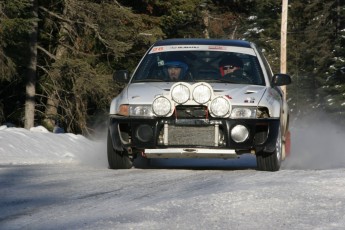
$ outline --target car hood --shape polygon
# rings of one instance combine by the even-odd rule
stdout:
[[[212,87],[215,95],[222,95],[226,96],[230,99],[233,104],[250,104],[253,106],[258,105],[265,92],[267,87],[263,86],[253,85],[235,84],[225,83],[209,83]],[[171,86],[175,83],[174,82],[150,83],[132,83],[128,85],[126,89],[123,93],[127,92],[127,99],[130,104],[151,104],[156,96],[161,95],[165,95],[169,94]]]

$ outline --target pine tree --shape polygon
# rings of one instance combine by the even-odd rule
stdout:
[[[10,97],[13,101],[0,102],[1,120],[13,119],[17,125],[21,126],[24,117],[25,73],[29,73],[37,77],[38,83],[36,91],[38,95],[35,120],[39,125],[44,121],[47,128],[51,129],[57,119],[70,132],[87,134],[89,130],[89,119],[100,110],[106,111],[113,96],[117,94],[122,86],[112,82],[111,75],[115,70],[124,68],[133,69],[147,48],[155,41],[164,36],[156,20],[150,18],[146,15],[136,15],[128,8],[123,6],[116,1],[79,1],[75,0],[39,1],[38,10],[39,21],[32,13],[32,0],[7,0],[1,4],[1,28],[0,39],[1,49],[0,61],[5,64],[2,69],[5,74],[1,76],[1,99]],[[37,65],[30,61],[30,41],[35,41],[29,35],[33,27],[33,23],[38,23],[39,34],[37,41]],[[32,71],[27,71],[30,62]]]
[[[328,50],[329,55],[325,56],[320,60],[319,64],[324,67],[324,68],[318,78],[321,87],[319,88],[320,96],[319,100],[323,108],[328,112],[332,113],[332,116],[344,118],[345,116],[345,72],[344,74],[345,59],[345,2],[337,0],[338,1],[330,1],[324,4],[324,13],[327,18],[327,23],[325,23],[329,30],[328,34],[329,46]]]
[[[0,77],[2,86],[0,92],[1,98],[10,98],[11,101],[1,102],[3,111],[2,120],[18,123],[24,120],[26,129],[32,127],[34,122],[35,96],[35,73],[30,71],[35,65],[34,48],[31,53],[30,49],[35,46],[35,33],[37,20],[35,4],[36,0],[6,0],[0,5],[1,9],[1,28],[0,33],[1,43],[1,61],[4,65],[2,71],[5,74]],[[23,106],[17,108],[18,101],[22,106],[26,100],[26,110],[24,114]],[[9,112],[9,116],[5,115]],[[25,85],[27,88],[25,92]]]
[[[41,5],[40,9],[42,14],[42,28],[46,28],[42,33],[41,41],[44,45],[39,48],[42,57],[41,62],[49,68],[42,68],[42,76],[40,82],[40,88],[42,92],[42,107],[44,111],[41,119],[45,120],[45,125],[51,129],[57,119],[69,132],[74,132],[86,134],[90,132],[89,119],[100,111],[105,112],[111,100],[120,90],[121,86],[112,82],[111,75],[114,70],[123,68],[134,69],[135,65],[145,51],[157,38],[162,36],[161,31],[154,26],[155,22],[147,17],[133,14],[131,10],[113,1],[102,1],[98,3],[91,1],[84,0],[82,1],[61,1],[58,8],[55,4]]]
[[[32,55],[30,51],[30,33],[38,21],[37,54],[36,75],[37,79],[36,92],[35,123],[43,124],[51,130],[57,120],[70,132],[87,134],[90,130],[90,122],[100,111],[106,113],[111,99],[124,87],[111,81],[111,76],[114,71],[120,69],[133,70],[140,59],[150,45],[157,40],[165,38],[188,37],[192,38],[203,37],[231,39],[243,39],[255,42],[263,49],[274,71],[279,72],[281,2],[273,0],[254,1],[250,0],[173,0],[169,1],[157,0],[140,0],[136,1],[116,0],[74,0],[38,1],[38,16],[34,15],[32,4],[34,0],[3,0],[0,4],[0,122],[13,121],[20,126],[24,125],[26,76]],[[293,84],[288,87],[288,100],[295,116],[301,111],[308,114],[316,108],[320,108],[337,116],[344,114],[345,89],[344,62],[345,58],[344,1],[338,0],[289,0],[288,36],[288,73],[293,77]]]

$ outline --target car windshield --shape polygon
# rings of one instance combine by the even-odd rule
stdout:
[[[177,81],[196,82],[200,81],[211,82],[222,82],[244,84],[265,85],[263,73],[257,58],[252,50],[247,48],[237,48],[235,52],[228,47],[215,49],[192,49],[196,47],[185,48],[170,46],[168,47],[163,46],[159,47],[154,47],[146,55],[141,62],[132,79],[132,82],[164,82]]]

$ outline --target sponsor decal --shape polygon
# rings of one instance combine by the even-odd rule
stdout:
[[[164,51],[164,47],[162,46],[158,47],[153,47],[150,53],[160,52]]]
[[[253,97],[249,97],[245,99],[244,102],[245,103],[255,103],[255,98]]]
[[[274,100],[274,99],[271,92],[268,94],[267,94],[266,98],[266,102],[271,105],[273,104]]]
[[[226,50],[226,47],[224,46],[218,46],[215,45],[207,47],[211,50]]]
[[[266,99],[267,103],[271,105],[276,101],[280,101],[281,99],[281,98],[277,92],[272,89],[273,90],[269,90],[267,96],[266,94]]]
[[[187,45],[189,46],[185,45],[182,45],[178,46],[171,46],[170,49],[199,49],[200,47],[199,46],[195,46]]]
[[[161,46],[153,47],[149,53],[154,53],[165,52],[181,50],[185,51],[192,50],[219,50],[226,51],[227,49],[227,47],[226,46],[208,45],[172,45],[170,46]]]
[[[154,47],[150,50],[149,54],[162,52],[177,51],[192,51],[196,50],[205,51],[209,50],[212,51],[235,52],[252,55],[256,56],[252,48],[235,47],[233,46],[213,45],[199,45],[195,44],[197,45],[178,45],[158,46]]]
[[[160,66],[164,66],[164,60],[161,60],[157,62],[157,65]]]

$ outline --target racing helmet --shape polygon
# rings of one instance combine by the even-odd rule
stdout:
[[[229,55],[225,57],[219,62],[219,69],[222,76],[224,76],[224,66],[231,66],[238,67],[242,69],[243,67],[243,63],[241,59],[238,56],[234,55]]]
[[[180,68],[181,70],[179,78],[181,81],[181,79],[185,79],[187,71],[188,71],[188,65],[185,63],[181,61],[169,61],[165,62],[164,66],[166,70],[166,74],[168,74],[167,71],[168,68],[173,67]]]

